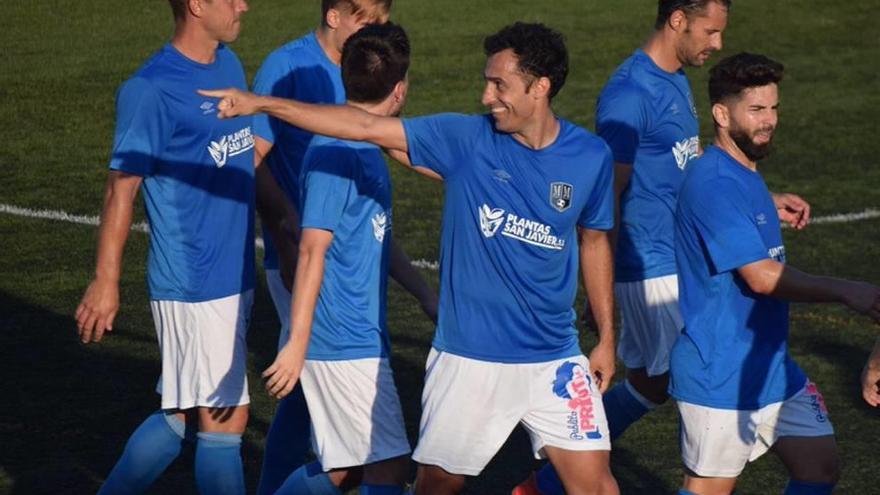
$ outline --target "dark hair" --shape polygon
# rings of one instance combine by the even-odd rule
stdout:
[[[709,74],[709,94],[711,103],[714,104],[732,96],[737,96],[745,89],[764,86],[773,83],[779,83],[783,78],[785,68],[782,64],[762,55],[741,52],[741,53],[724,58],[711,68]]]
[[[729,9],[732,0],[659,0],[658,5],[658,10],[655,25],[656,30],[662,29],[671,16],[675,11],[682,10],[688,18],[704,13],[710,3],[714,2],[720,4],[724,7]]]
[[[347,97],[352,101],[363,103],[373,103],[381,101],[389,95],[397,83],[405,79],[409,67],[410,49],[409,41],[403,28],[390,22],[382,24],[372,24],[366,26],[351,36],[344,44],[341,61],[343,82]]]
[[[502,29],[498,32],[485,38],[484,43],[484,50],[487,57],[508,49],[512,49],[518,58],[518,67],[521,72],[537,77],[547,77],[551,83],[549,98],[552,99],[564,85],[568,72],[568,54],[562,34],[540,23],[526,23],[518,22]]]
[[[326,23],[326,15],[330,9],[339,9],[343,7],[347,8],[349,13],[355,16],[361,15],[365,9],[365,3],[371,6],[379,9],[386,14],[391,10],[392,0],[322,0],[322,23]]]
[[[188,0],[168,0],[171,7],[175,20],[180,20],[185,19],[188,6]]]

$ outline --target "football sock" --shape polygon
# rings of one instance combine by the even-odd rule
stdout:
[[[273,495],[292,472],[304,464],[310,447],[310,419],[302,388],[298,383],[289,395],[280,401],[267,436],[263,462],[256,495]]]
[[[278,495],[342,495],[342,492],[333,483],[317,461],[316,461],[299,468],[290,475],[276,493]]]
[[[245,489],[243,470],[240,448],[241,442],[241,434],[206,432],[199,432],[196,449],[195,464],[195,478],[199,493],[206,495],[244,495]]]
[[[535,473],[535,478],[536,484],[538,489],[542,495],[565,495],[565,490],[552,464],[548,463]]]
[[[158,411],[147,418],[135,431],[129,439],[123,453],[99,491],[98,495],[137,494],[145,492],[156,479],[180,453],[184,440],[185,424],[172,414],[166,414],[162,411]]]
[[[679,490],[678,495],[697,495],[683,488]]]
[[[784,495],[828,495],[832,494],[836,484],[832,483],[812,483],[790,479],[784,491]]]
[[[404,495],[404,487],[397,485],[384,485],[362,484],[359,490],[359,495]]]
[[[658,406],[642,396],[627,380],[616,385],[603,396],[603,403],[609,427],[610,440],[614,442],[625,430],[648,412],[654,409]]]

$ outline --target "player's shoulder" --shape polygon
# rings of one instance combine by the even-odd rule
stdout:
[[[263,66],[277,66],[291,68],[306,64],[313,64],[321,60],[322,57],[326,57],[323,53],[312,31],[302,37],[295,39],[284,44],[274,50],[264,59]]]
[[[560,138],[567,147],[578,147],[582,152],[610,156],[611,152],[607,142],[591,131],[587,129],[558,116],[557,118],[560,124]]]
[[[716,146],[709,146],[702,155],[688,164],[679,194],[679,201],[700,198],[710,201],[713,196],[730,189],[741,190],[742,186],[740,178],[730,167],[730,157]]]

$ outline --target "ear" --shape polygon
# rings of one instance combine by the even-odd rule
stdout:
[[[188,0],[187,4],[190,14],[194,17],[201,17],[203,10],[203,4],[202,0]]]
[[[396,104],[402,101],[406,97],[408,89],[408,78],[406,77],[402,80],[397,82],[394,87],[392,91],[393,98]]]
[[[551,88],[552,84],[549,78],[544,75],[533,82],[532,87],[532,92],[537,100],[548,96]]]
[[[325,18],[325,22],[327,26],[331,29],[338,29],[340,22],[340,10],[332,8],[327,11]]]
[[[668,25],[672,31],[678,33],[682,32],[687,29],[688,21],[686,14],[683,10],[675,10],[670,16],[668,20]]]
[[[717,126],[721,128],[728,128],[730,124],[730,110],[725,104],[721,103],[715,103],[712,107],[712,112],[713,118]]]

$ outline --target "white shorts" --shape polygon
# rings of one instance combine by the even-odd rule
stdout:
[[[364,465],[409,454],[411,450],[406,434],[401,407],[388,358],[368,358],[364,359],[333,361],[306,360],[300,378],[312,422],[312,443],[313,449],[324,470]]]
[[[252,291],[213,300],[194,303],[153,299],[150,303],[158,339],[162,361],[162,372],[156,389],[162,395],[161,404],[162,409],[188,409],[194,407],[231,407],[249,403],[246,370],[247,355],[246,338],[253,296]]]
[[[780,437],[816,437],[833,435],[833,429],[822,396],[811,381],[802,390],[788,400],[768,405],[758,410],[737,410],[719,409],[682,402],[677,402],[681,417],[681,446],[683,461],[686,467],[699,476],[731,478],[739,476],[747,462],[752,462],[768,451]]]
[[[615,296],[621,312],[622,325],[618,346],[618,355],[628,369],[646,368],[648,376],[656,376],[666,373],[669,369],[669,360],[670,352],[684,325],[678,305],[678,284],[676,274],[639,281],[615,283]]]
[[[283,284],[282,278],[278,269],[267,269],[265,272],[268,289],[279,319],[281,326],[278,343],[278,351],[286,344],[289,338],[292,294]]]
[[[517,424],[521,423],[529,434],[536,459],[545,457],[543,447],[548,446],[575,451],[610,450],[607,423],[601,397],[590,376],[588,359],[582,355],[541,363],[509,364],[475,360],[432,349],[427,359],[419,442],[412,459],[422,464],[439,466],[450,473],[475,476],[480,473],[505,442]]]

